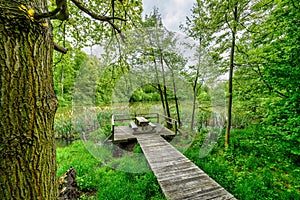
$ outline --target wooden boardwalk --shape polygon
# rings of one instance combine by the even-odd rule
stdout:
[[[129,142],[133,140],[138,141],[149,164],[152,170],[156,176],[161,188],[168,200],[182,200],[186,199],[195,200],[206,200],[210,199],[221,200],[235,200],[236,198],[228,192],[194,164],[187,158],[164,139],[163,137],[174,137],[176,134],[158,123],[154,124],[157,126],[155,129],[138,127],[136,131],[128,126],[115,126],[115,116],[112,116],[112,141],[115,143]],[[116,121],[121,121],[132,120],[137,116],[115,115],[119,117]],[[176,120],[172,119],[175,124],[175,130],[177,130]],[[157,120],[159,123],[158,115],[155,115]],[[164,116],[162,117],[165,119],[168,117]]]
[[[203,200],[213,199],[220,200],[234,200],[235,198],[222,187],[201,170],[181,153],[165,140],[158,134],[136,134],[135,137],[138,141],[148,162],[158,181],[167,199],[174,200],[192,199]]]

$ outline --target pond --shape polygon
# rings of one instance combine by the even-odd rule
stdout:
[[[56,147],[58,147],[62,148],[72,144],[72,140],[67,140],[63,138],[57,138],[56,141]]]

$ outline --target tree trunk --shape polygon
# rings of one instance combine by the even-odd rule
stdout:
[[[195,117],[196,105],[197,95],[197,91],[195,87],[193,87],[193,105],[192,112],[191,121],[190,130],[193,131],[194,129]]]
[[[179,105],[177,95],[176,85],[175,80],[174,72],[171,68],[172,79],[173,85],[173,89],[175,101],[176,112],[177,114],[177,118],[179,126],[180,128],[181,126],[181,120],[180,116]]]
[[[163,57],[161,49],[160,52],[160,60],[162,71],[164,90],[163,91],[165,103],[165,105],[167,116],[168,118],[166,119],[167,125],[167,126],[170,130],[172,127],[171,121],[170,119],[171,117],[169,105],[167,93],[167,88],[166,83],[165,72],[163,62]]]
[[[229,92],[228,100],[227,121],[226,131],[225,138],[225,148],[228,148],[229,145],[231,124],[232,114],[232,86],[233,72],[234,64],[233,66],[233,61],[230,61],[229,79],[228,88],[228,94]],[[234,49],[234,43],[235,39],[232,40],[231,53],[231,59],[229,60],[233,60],[232,57],[233,57]]]
[[[61,98],[64,98],[64,66],[62,66],[61,77]]]
[[[225,148],[228,148],[230,139],[230,134],[232,115],[232,100],[233,84],[232,86],[233,79],[234,61],[235,46],[236,40],[236,25],[234,25],[234,26],[232,29],[232,39],[230,57],[230,65],[229,76],[228,91],[229,95],[228,98],[228,116],[226,129],[225,138]],[[235,21],[236,23],[237,21],[237,6],[235,6],[233,13]]]
[[[153,59],[153,60],[155,68],[156,75],[157,81],[158,90],[159,92],[162,105],[164,111],[164,115],[166,115],[166,111],[164,99],[163,93],[160,82],[159,77],[157,66],[157,64],[154,56]]]
[[[23,0],[16,0],[12,1],[0,0],[0,110],[0,199],[46,199],[48,200],[57,199],[57,187],[55,153],[55,139],[53,130],[54,116],[58,104],[54,90],[52,67],[53,45],[52,31],[51,24],[47,20],[48,26],[43,26],[44,19],[40,22],[30,19],[27,12],[20,9],[21,4],[27,8],[34,8],[35,12],[46,12],[46,1],[36,0],[27,1]]]
[[[201,52],[202,44],[202,40],[200,37],[199,42],[199,51],[198,64],[197,68],[196,75],[195,79],[193,83],[193,105],[191,121],[191,125],[190,130],[192,131],[194,130],[195,116],[196,109],[197,97],[198,91],[200,87],[198,85],[198,81],[200,73],[201,59]]]
[[[160,84],[156,85],[158,86],[158,89],[161,101],[164,113],[164,115],[166,115],[166,111],[164,97],[161,85]]]

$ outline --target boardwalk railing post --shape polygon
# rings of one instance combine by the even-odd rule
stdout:
[[[111,128],[112,140],[113,142],[114,140],[114,115],[112,115],[111,124],[112,124]]]
[[[177,135],[177,120],[175,120],[175,135]]]

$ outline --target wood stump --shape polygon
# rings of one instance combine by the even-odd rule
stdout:
[[[71,166],[59,179],[58,183],[59,185],[59,200],[76,200],[79,196],[78,188],[78,184],[76,180],[76,173],[75,169]]]

